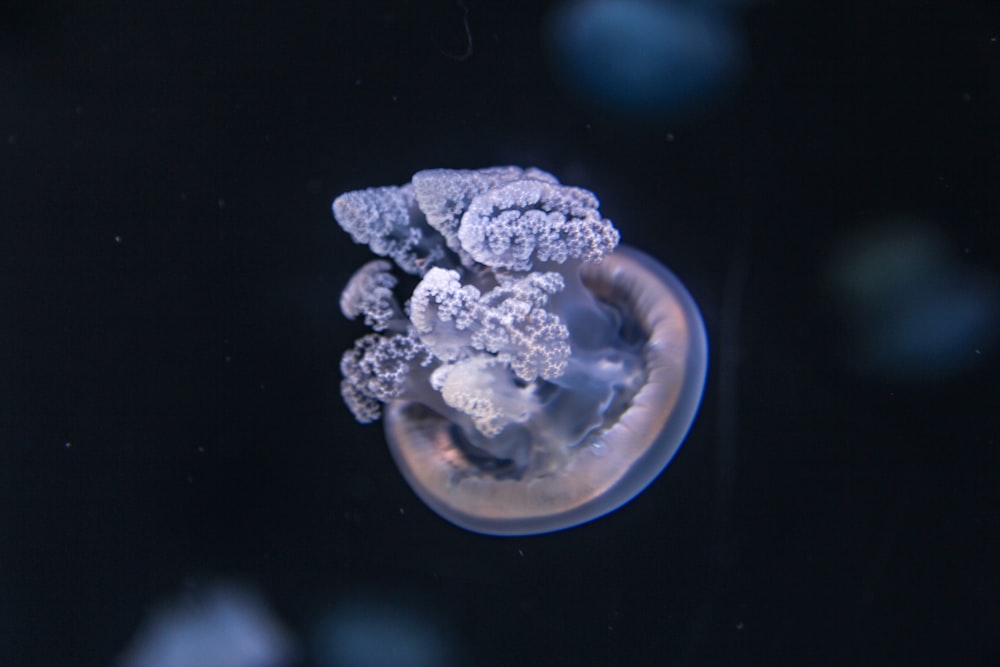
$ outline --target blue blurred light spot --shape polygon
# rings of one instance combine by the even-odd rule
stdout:
[[[852,362],[860,373],[898,381],[927,383],[945,380],[973,370],[979,359],[977,351],[989,347],[997,336],[1000,289],[995,276],[950,256],[946,239],[938,229],[921,221],[901,219],[890,221],[844,238],[832,255],[831,282],[846,317],[847,330],[853,332]]]
[[[296,658],[297,651],[292,638],[252,589],[234,584],[215,584],[204,589],[192,588],[183,596],[159,605],[118,660],[119,667],[288,667]]]
[[[320,667],[358,666],[363,667],[448,667],[465,663],[459,659],[457,642],[450,638],[445,626],[432,608],[396,597],[376,594],[366,594],[340,601],[335,608],[318,622],[315,630],[314,649]]]
[[[650,0],[583,0],[562,5],[550,15],[545,38],[556,77],[587,104],[630,115],[685,114],[713,99],[730,87],[741,64],[741,49],[737,38],[718,14],[697,8]]]

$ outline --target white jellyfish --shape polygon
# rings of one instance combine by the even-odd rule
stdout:
[[[363,336],[342,359],[342,396],[359,422],[370,422],[383,416],[391,453],[410,486],[435,512],[460,527],[485,534],[520,535],[555,531],[583,523],[615,510],[642,491],[665,468],[682,443],[700,404],[707,366],[707,341],[699,309],[678,279],[658,262],[636,249],[618,246],[618,230],[599,214],[597,197],[585,189],[561,185],[553,175],[534,169],[503,167],[472,171],[439,169],[419,172],[408,185],[351,192],[337,197],[332,209],[341,226],[380,255],[393,257],[403,270],[423,277],[402,307],[389,292],[395,281],[379,277],[377,290],[357,288],[387,271],[387,263],[365,264],[340,299],[343,312],[352,319],[361,315],[380,332]]]

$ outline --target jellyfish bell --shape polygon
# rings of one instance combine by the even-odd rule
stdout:
[[[463,529],[490,535],[528,535],[562,530],[596,519],[621,507],[644,490],[661,473],[678,451],[697,413],[703,391],[707,367],[707,341],[703,322],[696,304],[681,282],[659,262],[632,247],[622,246],[598,264],[586,265],[582,274],[584,285],[602,302],[622,316],[622,330],[633,327],[638,336],[643,381],[624,408],[605,413],[603,422],[572,441],[554,442],[536,429],[551,427],[551,421],[522,425],[519,436],[540,447],[558,448],[541,456],[528,456],[529,463],[515,470],[506,460],[484,455],[454,423],[417,401],[401,400],[389,402],[385,411],[385,428],[392,457],[414,492],[439,515]]]

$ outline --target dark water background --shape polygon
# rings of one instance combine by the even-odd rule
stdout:
[[[729,94],[701,114],[631,121],[583,104],[556,84],[544,58],[542,22],[551,3],[362,1],[358,2],[14,2],[0,7],[0,665],[107,665],[119,656],[158,601],[217,580],[236,580],[256,589],[301,648],[297,665],[327,664],[314,650],[317,620],[341,599],[368,595],[427,614],[468,664],[873,665],[986,665],[1000,659],[999,399],[996,332],[986,325],[956,343],[960,360],[943,370],[857,367],[871,312],[843,304],[832,279],[844,244],[873,228],[932,235],[944,263],[994,285],[1000,261],[1000,10],[995,3],[750,3],[732,14],[749,59]],[[379,426],[357,426],[338,398],[338,357],[363,330],[338,313],[338,291],[368,251],[351,244],[329,216],[330,200],[345,189],[404,182],[419,168],[534,164],[596,192],[626,241],[658,257],[683,279],[703,309],[713,357],[702,411],[678,457],[648,491],[614,515],[569,531],[540,537],[496,539],[459,531],[418,502],[391,463]],[[951,318],[932,309],[918,321],[941,320],[947,340]]]

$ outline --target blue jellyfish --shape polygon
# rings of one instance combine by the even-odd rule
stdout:
[[[627,503],[659,475],[680,447],[700,405],[707,364],[707,342],[699,309],[678,279],[654,259],[635,249],[619,245],[619,231],[598,211],[598,199],[588,190],[561,184],[553,175],[535,168],[499,167],[476,170],[429,170],[416,173],[409,184],[347,192],[333,201],[334,218],[351,236],[420,280],[403,305],[397,300],[391,262],[372,259],[355,273],[341,295],[340,306],[347,318],[362,318],[372,330],[342,356],[342,397],[357,420],[364,423],[382,418],[395,462],[416,494],[439,515],[463,528],[488,535],[526,535],[560,530],[595,519]]]
[[[587,104],[629,116],[682,116],[697,110],[727,91],[736,80],[744,58],[740,41],[722,14],[694,3],[667,2],[660,0],[579,0],[560,4],[549,16],[544,37],[554,75],[570,91]]]

